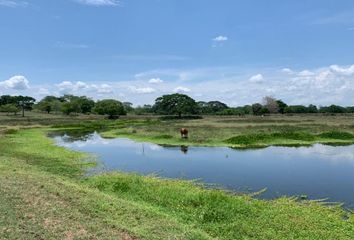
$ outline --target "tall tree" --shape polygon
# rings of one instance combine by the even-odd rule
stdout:
[[[195,100],[187,95],[181,94],[175,93],[177,94],[164,95],[156,99],[155,102],[154,109],[156,113],[161,114],[175,114],[179,116],[180,117],[184,114],[196,114],[198,111],[198,106]]]
[[[126,115],[126,111],[122,103],[119,101],[111,99],[105,99],[107,100],[102,100],[97,102],[94,108],[94,112],[101,115],[108,115],[110,119],[112,119],[116,116],[122,115]]]

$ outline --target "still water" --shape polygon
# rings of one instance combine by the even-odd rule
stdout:
[[[287,196],[304,195],[311,199],[321,199],[326,198],[330,201],[345,203],[345,207],[354,208],[354,145],[348,146],[329,146],[317,144],[311,147],[269,147],[264,149],[238,150],[222,147],[166,147],[149,143],[138,143],[128,139],[104,139],[97,133],[76,135],[58,134],[52,136],[59,145],[71,149],[91,153],[96,155],[99,163],[97,168],[93,169],[91,173],[114,171],[136,172],[142,174],[156,174],[160,177],[190,179],[199,179],[205,183],[235,191],[248,192],[259,191],[266,188],[265,192],[259,196],[263,198],[272,198],[287,195]]]

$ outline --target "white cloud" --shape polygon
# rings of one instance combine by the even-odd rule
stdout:
[[[79,81],[75,83],[74,83],[70,81],[64,81],[56,85],[59,88],[59,92],[65,94],[72,93],[76,92],[80,90],[87,89],[89,87],[86,83]]]
[[[157,84],[165,82],[161,79],[159,78],[151,78],[149,81],[149,83],[153,84]]]
[[[337,65],[333,65],[329,67],[331,68],[330,69],[334,72],[345,75],[353,75],[354,73],[354,65],[352,65],[346,68],[347,67],[341,67]]]
[[[50,95],[50,91],[46,88],[41,87],[40,89],[39,87],[38,93],[41,95]]]
[[[316,75],[314,73],[308,70],[304,70],[298,73],[298,75],[302,77],[307,77]]]
[[[223,42],[228,40],[228,37],[227,36],[223,36],[222,35],[215,37],[213,40],[213,41],[218,42]]]
[[[156,89],[149,87],[141,87],[129,86],[130,91],[134,93],[143,94],[150,94],[156,92]]]
[[[288,74],[292,74],[295,72],[289,68],[283,68],[281,71],[284,73]]]
[[[258,74],[253,76],[249,79],[250,82],[255,83],[262,83],[264,80],[264,78],[262,74]]]
[[[186,87],[180,86],[176,87],[174,90],[173,88],[173,92],[177,93],[181,93],[185,92],[186,93],[191,91],[192,90]]]
[[[119,5],[119,1],[117,0],[75,0],[78,2],[82,4],[94,6],[115,6]]]
[[[26,78],[26,77],[18,75],[19,76],[14,76],[7,80],[0,82],[0,87],[3,87],[7,89],[20,90],[25,90],[29,89],[29,82]]]
[[[97,85],[93,84],[92,87],[98,92],[96,93],[103,94],[109,94],[113,92],[113,90],[112,86],[108,85],[109,84],[105,84]]]
[[[24,1],[8,0],[0,0],[0,6],[11,7],[26,7],[28,4],[28,2]]]

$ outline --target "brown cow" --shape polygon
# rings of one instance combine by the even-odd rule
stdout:
[[[181,137],[182,138],[188,138],[188,129],[184,128],[182,128],[180,129]]]

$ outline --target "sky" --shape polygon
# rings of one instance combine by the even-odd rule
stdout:
[[[337,104],[347,106],[354,105],[354,0],[273,0],[269,1],[257,0],[0,0],[0,94],[29,95],[39,100],[47,95],[59,96],[65,94],[85,95],[97,100],[110,98],[131,102],[135,105],[152,104],[157,97],[164,94],[179,93],[187,94],[199,101],[219,100],[231,106],[238,106],[262,101],[263,96],[272,96],[291,104],[309,104],[322,105]]]

